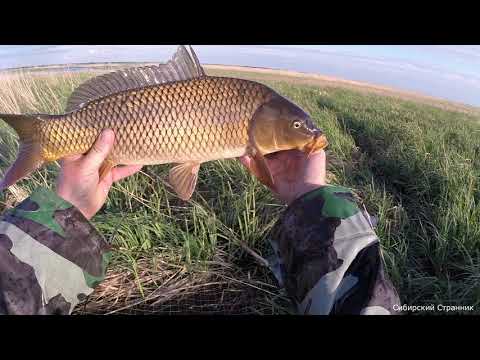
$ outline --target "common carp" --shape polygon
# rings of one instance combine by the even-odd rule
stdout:
[[[264,156],[278,151],[296,149],[310,153],[327,146],[326,135],[314,125],[308,114],[299,107],[267,86],[253,81],[226,77],[207,76],[192,48],[180,46],[171,60],[164,64],[132,68],[116,71],[90,79],[78,87],[68,100],[65,115],[32,114],[28,115],[0,114],[0,118],[7,122],[18,134],[20,145],[16,161],[5,173],[0,189],[10,186],[45,164],[71,155],[87,153],[103,129],[112,129],[115,133],[115,141],[112,151],[99,170],[100,180],[116,165],[148,165],[177,163],[169,172],[169,182],[181,199],[188,200],[195,189],[200,166],[203,162],[249,155],[253,160],[253,171],[261,182],[273,188],[275,184]]]

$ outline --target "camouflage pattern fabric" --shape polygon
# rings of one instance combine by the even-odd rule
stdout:
[[[89,221],[74,207],[49,190],[40,188],[27,199],[14,209],[6,212],[0,220],[0,314],[69,314],[78,303],[93,291],[93,289],[104,277],[110,254],[110,247]]]
[[[393,314],[393,304],[399,304],[398,295],[385,273],[382,262],[378,239],[372,228],[369,215],[360,210],[351,192],[346,188],[335,186],[327,186],[311,192],[296,201],[288,208],[274,228],[271,242],[276,254],[272,267],[281,285],[285,287],[302,314]],[[110,254],[110,247],[93,226],[79,211],[49,190],[39,189],[14,209],[6,212],[0,220],[0,314],[69,314],[73,309],[104,277]]]
[[[369,215],[365,212],[360,210],[356,200],[349,189],[338,186],[325,186],[309,193],[298,199],[288,208],[274,228],[271,241],[275,253],[271,263],[271,267],[280,283],[287,291],[296,304],[299,313],[320,315],[333,314],[394,314],[393,305],[400,304],[398,294],[386,275],[383,267],[378,239],[372,227]]]

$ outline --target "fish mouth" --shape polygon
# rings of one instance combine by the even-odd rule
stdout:
[[[314,153],[321,150],[325,149],[328,145],[328,141],[324,133],[320,131],[318,131],[310,142],[305,145],[303,150],[306,154],[307,152],[307,157],[309,157]]]

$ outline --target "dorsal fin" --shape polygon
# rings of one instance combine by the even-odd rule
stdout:
[[[196,78],[205,76],[205,73],[193,49],[189,45],[189,50],[184,46],[180,46],[172,58],[167,63],[163,64],[125,69],[98,76],[91,79],[82,84],[73,92],[68,100],[66,108],[66,113],[81,108],[85,103],[116,93],[148,86]]]

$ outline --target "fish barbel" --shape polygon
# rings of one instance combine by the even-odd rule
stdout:
[[[17,131],[20,139],[20,147],[16,161],[6,172],[0,188],[5,188],[15,183],[43,165],[70,155],[87,153],[103,129],[112,129],[115,133],[115,142],[111,152],[100,169],[101,179],[116,165],[147,165],[177,163],[170,171],[169,181],[180,198],[187,200],[191,197],[196,185],[200,164],[209,161],[250,155],[253,159],[253,171],[264,184],[274,187],[274,180],[263,155],[283,150],[298,149],[310,153],[327,146],[327,140],[322,131],[315,127],[308,114],[296,105],[263,84],[241,79],[207,76],[192,49],[181,46],[172,59],[166,64],[122,70],[97,77],[89,80],[74,91],[67,104],[66,114],[60,115],[18,115],[0,114],[1,118]]]

